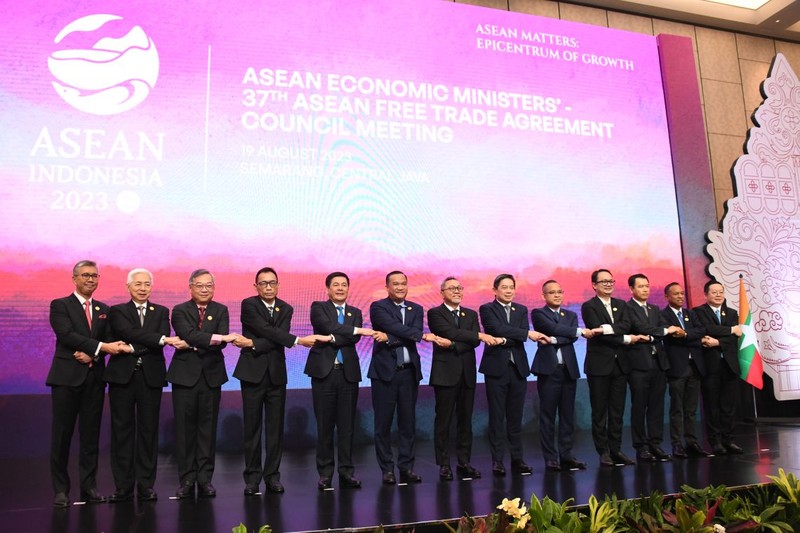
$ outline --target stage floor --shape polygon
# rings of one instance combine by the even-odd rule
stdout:
[[[383,486],[371,445],[358,448],[355,474],[364,483],[360,490],[340,490],[334,477],[334,491],[318,492],[313,449],[307,447],[284,453],[281,471],[286,493],[244,497],[241,455],[219,455],[213,482],[219,495],[213,499],[171,501],[177,485],[176,467],[171,456],[161,456],[156,487],[160,499],[156,502],[89,505],[72,505],[66,509],[53,509],[47,458],[0,460],[0,521],[3,530],[19,532],[228,532],[242,521],[250,532],[267,523],[278,532],[341,529],[426,522],[468,514],[481,515],[489,513],[505,497],[549,496],[559,502],[572,497],[578,503],[586,503],[590,495],[614,494],[627,499],[656,490],[672,494],[685,484],[695,487],[718,485],[737,486],[764,482],[781,467],[800,474],[800,427],[741,425],[737,441],[746,450],[743,455],[695,459],[613,468],[600,468],[587,431],[576,435],[576,455],[590,465],[584,472],[545,472],[536,434],[526,436],[526,461],[535,469],[531,476],[492,477],[489,451],[484,438],[476,438],[473,465],[484,473],[482,480],[439,482],[431,441],[418,445],[416,470],[424,479],[420,485]],[[108,456],[101,456],[98,490],[105,495],[113,491]],[[79,495],[74,489],[71,499]],[[624,451],[633,455],[629,446]]]

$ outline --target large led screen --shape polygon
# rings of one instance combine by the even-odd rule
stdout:
[[[385,297],[384,275],[398,268],[409,275],[410,300],[428,308],[440,303],[439,282],[456,274],[467,289],[464,304],[474,308],[492,299],[491,280],[502,271],[518,276],[517,301],[531,308],[541,305],[540,283],[553,276],[562,282],[571,309],[592,295],[588,274],[598,266],[610,267],[619,281],[617,295],[627,297],[626,276],[639,270],[648,274],[655,288],[682,277],[676,205],[656,40],[650,36],[435,0],[171,2],[70,1],[7,2],[0,26],[0,210],[1,240],[0,393],[42,393],[55,342],[47,317],[49,300],[71,293],[71,265],[84,258],[98,261],[102,278],[95,298],[110,304],[126,301],[125,274],[135,266],[155,272],[153,300],[170,307],[188,298],[187,277],[194,268],[209,268],[217,278],[216,300],[230,306],[232,330],[239,330],[239,302],[252,294],[254,273],[264,265],[278,269],[281,298],[294,305],[293,333],[310,334],[309,303],[325,298],[324,276],[340,269],[351,275],[350,303],[368,312],[370,301]],[[303,371],[307,349],[288,350],[290,387],[309,387]],[[359,343],[364,374],[369,363],[371,340]],[[225,348],[229,374],[237,363],[237,348]],[[430,345],[422,345],[425,382],[430,364]],[[234,378],[224,388],[238,389]]]

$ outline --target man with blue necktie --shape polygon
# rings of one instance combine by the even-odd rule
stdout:
[[[317,426],[316,464],[319,476],[318,490],[330,490],[335,465],[334,454],[334,427],[337,436],[339,484],[341,488],[361,488],[361,483],[354,475],[352,452],[359,385],[362,376],[356,346],[362,335],[373,336],[374,330],[363,327],[362,310],[346,303],[349,293],[350,278],[344,272],[333,272],[326,277],[325,283],[329,299],[325,301],[316,301],[311,304],[310,319],[315,334],[330,337],[330,343],[316,344],[310,349],[304,371],[311,379],[313,403]]]
[[[391,447],[391,426],[396,411],[399,437],[397,463],[400,483],[419,483],[423,478],[413,471],[415,456],[415,413],[419,383],[422,378],[420,357],[416,346],[421,340],[434,341],[435,335],[423,333],[423,309],[421,305],[406,300],[408,289],[408,279],[402,271],[391,271],[385,278],[387,298],[373,302],[370,307],[370,318],[373,329],[380,332],[373,337],[373,352],[368,374],[372,384],[372,397],[374,416],[376,457],[382,472],[382,483],[389,485],[397,483],[394,473],[395,463]]]

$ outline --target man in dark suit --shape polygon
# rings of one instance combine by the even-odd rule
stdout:
[[[175,496],[180,499],[194,496],[196,483],[199,497],[214,497],[217,493],[211,482],[215,465],[216,434],[222,385],[228,381],[222,350],[227,343],[236,339],[238,335],[229,333],[229,314],[226,306],[212,300],[215,288],[214,276],[204,268],[193,271],[189,278],[190,300],[174,307],[172,311],[172,326],[177,336],[188,344],[187,348],[175,351],[167,373],[167,380],[173,384],[173,406],[176,428],[176,451],[180,484]]]
[[[684,333],[680,326],[668,325],[658,308],[646,302],[650,295],[649,279],[642,273],[629,276],[628,283],[632,296],[628,302],[626,311],[627,328],[630,333],[648,337],[645,341],[633,344],[629,348],[628,356],[631,366],[628,380],[631,392],[631,433],[638,460],[648,462],[667,461],[672,458],[662,447],[664,428],[664,402],[666,390],[666,372],[669,367],[669,360],[664,349],[662,339],[670,335],[680,335]]]
[[[685,291],[679,283],[674,282],[667,285],[664,289],[668,304],[662,311],[662,315],[668,324],[682,328],[685,334],[665,337],[664,345],[670,364],[667,374],[670,398],[670,437],[672,445],[673,456],[680,459],[690,457],[706,457],[710,455],[702,448],[696,435],[696,418],[702,378],[706,373],[701,343],[705,331],[690,310],[683,307],[685,299]]]
[[[138,486],[138,500],[151,501],[158,499],[154,489],[158,452],[158,428],[162,391],[166,383],[166,367],[163,352],[164,345],[176,345],[181,339],[170,336],[169,309],[149,301],[152,288],[152,274],[144,269],[135,269],[128,273],[126,286],[131,295],[129,302],[112,306],[109,313],[109,320],[113,333],[131,347],[133,352],[110,357],[105,370],[105,380],[109,385],[109,397],[111,417],[111,464],[116,490],[108,499],[111,503],[129,500],[133,497],[134,484]]]
[[[631,368],[625,345],[640,341],[639,335],[628,335],[624,329],[625,301],[612,297],[615,283],[611,272],[606,269],[598,269],[591,274],[591,282],[596,296],[582,304],[581,311],[585,327],[593,330],[594,335],[588,340],[584,368],[589,386],[592,424],[592,437],[602,466],[631,465],[636,463],[621,451],[623,419],[627,389],[626,377]]]
[[[440,287],[444,303],[428,311],[428,323],[431,333],[435,335],[429,384],[434,387],[435,399],[434,439],[436,462],[440,467],[439,478],[448,482],[454,478],[450,463],[450,429],[454,413],[456,417],[456,443],[457,463],[456,472],[461,479],[478,479],[482,474],[470,464],[473,435],[472,430],[472,419],[476,380],[476,362],[475,349],[482,341],[492,346],[502,341],[480,331],[477,312],[460,306],[465,291],[456,277],[447,277]]]
[[[100,503],[107,500],[96,491],[97,462],[99,449],[99,435],[104,397],[104,354],[117,354],[129,351],[131,347],[121,342],[110,342],[110,332],[107,326],[108,306],[92,297],[99,284],[99,273],[95,262],[84,260],[74,265],[72,279],[76,289],[71,295],[51,301],[49,319],[56,338],[54,358],[45,383],[51,387],[52,409],[52,421],[50,463],[52,481],[55,494],[54,507],[65,507],[69,505],[70,478],[67,472],[70,446],[76,423],[79,419],[79,471],[81,500],[90,503]]]
[[[532,470],[524,461],[521,435],[523,410],[527,385],[527,376],[531,373],[524,344],[528,339],[547,342],[546,336],[529,328],[527,307],[513,302],[515,291],[515,278],[509,274],[500,274],[494,279],[493,286],[495,301],[479,306],[480,319],[486,334],[503,339],[500,344],[486,347],[478,370],[484,374],[489,412],[489,436],[493,475],[504,476],[506,471],[503,463],[507,440],[510,454],[512,471],[521,474],[530,474]]]
[[[548,343],[539,345],[533,360],[531,371],[537,378],[537,389],[540,401],[539,429],[541,445],[546,469],[551,471],[585,469],[587,464],[576,459],[572,453],[574,426],[574,410],[577,382],[580,376],[574,345],[579,336],[590,338],[593,334],[591,330],[579,328],[577,314],[561,307],[563,302],[563,290],[556,280],[547,280],[541,288],[546,306],[532,310],[532,323],[535,330],[547,336]],[[557,446],[555,436],[555,425],[557,414],[559,419]]]
[[[702,381],[702,390],[705,420],[709,443],[715,455],[730,454],[741,454],[743,450],[733,440],[733,432],[736,425],[739,377],[740,370],[738,360],[738,338],[742,333],[738,320],[738,312],[726,305],[723,285],[713,279],[704,285],[706,303],[693,309],[698,321],[705,329],[705,336],[701,339],[706,374]]]
[[[358,394],[358,385],[362,377],[356,345],[362,335],[373,336],[374,330],[362,327],[363,319],[361,310],[346,303],[349,293],[349,278],[344,272],[333,272],[326,277],[325,283],[329,297],[328,301],[316,301],[311,304],[310,319],[315,334],[331,337],[331,342],[313,346],[309,352],[304,372],[311,377],[312,395],[317,427],[316,463],[319,476],[318,487],[321,491],[330,489],[334,470],[334,427],[337,437],[339,482],[342,488],[361,488],[361,481],[355,478],[352,453]]]
[[[280,480],[280,465],[282,454],[287,377],[285,355],[285,349],[299,345],[311,347],[315,341],[326,342],[329,338],[318,336],[297,337],[289,332],[293,313],[293,307],[277,297],[279,286],[277,273],[272,267],[264,267],[256,273],[254,287],[258,294],[241,301],[242,336],[233,343],[242,349],[233,376],[241,381],[241,387],[244,430],[245,468],[243,474],[245,484],[244,495],[251,496],[258,494],[261,480],[265,481],[267,490],[274,493],[284,493],[284,488]],[[265,456],[262,465],[261,430],[265,433]]]
[[[399,437],[397,463],[400,483],[417,483],[422,481],[421,477],[413,471],[415,456],[415,413],[419,383],[422,378],[421,365],[416,344],[422,340],[432,341],[434,336],[430,334],[422,335],[424,309],[420,305],[407,301],[408,283],[406,275],[398,270],[385,275],[387,298],[373,302],[370,306],[370,319],[374,330],[381,333],[374,335],[372,357],[367,375],[371,379],[376,453],[384,484],[394,484],[396,480],[394,474],[395,463],[391,447],[391,426],[396,411]]]

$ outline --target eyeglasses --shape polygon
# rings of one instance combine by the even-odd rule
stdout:
[[[613,279],[609,279],[611,280],[599,280],[595,283],[597,284],[606,285],[613,285],[615,284],[615,280]]]
[[[273,288],[278,286],[278,281],[276,280],[272,280],[270,281],[261,281],[256,284],[259,288],[273,287]]]
[[[449,291],[454,293],[459,292],[463,292],[465,287],[461,286],[453,286],[451,287],[445,287],[443,290]]]
[[[206,290],[210,291],[214,289],[214,283],[200,284],[202,283],[195,283],[191,286],[197,290]]]
[[[79,277],[85,280],[87,280],[91,279],[95,280],[99,278],[99,274],[97,273],[83,273],[75,276]]]
[[[548,291],[544,294],[551,295],[563,295],[565,291],[561,290],[550,290],[552,291]]]

